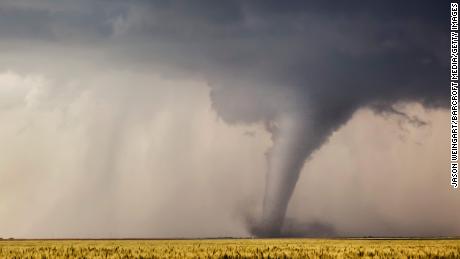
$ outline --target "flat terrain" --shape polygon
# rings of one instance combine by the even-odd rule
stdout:
[[[0,258],[167,258],[276,258],[354,258],[358,257],[379,258],[460,258],[460,239],[446,239],[428,240],[408,239],[404,240],[388,239],[214,239],[202,239],[198,240],[6,240],[0,241]]]

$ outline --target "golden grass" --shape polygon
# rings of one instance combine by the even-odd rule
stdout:
[[[0,241],[0,258],[354,258],[358,257],[371,258],[460,258],[460,240],[380,240],[322,239],[224,239],[220,240],[28,240],[24,241],[14,240],[8,240]]]

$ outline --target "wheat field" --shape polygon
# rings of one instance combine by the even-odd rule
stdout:
[[[404,240],[372,239],[215,239],[201,239],[199,240],[6,240],[0,241],[0,258],[354,258],[358,257],[369,258],[460,258],[460,239],[421,240],[409,239]]]

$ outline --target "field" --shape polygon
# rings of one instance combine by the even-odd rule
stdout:
[[[166,257],[173,258],[301,258],[354,258],[358,257],[373,258],[460,258],[460,239],[420,240],[411,239],[401,240],[367,239],[215,239],[210,240],[6,240],[0,241],[0,258],[162,258]]]

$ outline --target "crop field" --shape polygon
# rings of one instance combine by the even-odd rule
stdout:
[[[203,240],[198,240],[6,240],[0,241],[0,258],[354,258],[358,257],[371,258],[460,258],[460,239],[421,240],[409,239],[404,240],[372,239],[229,239]]]

